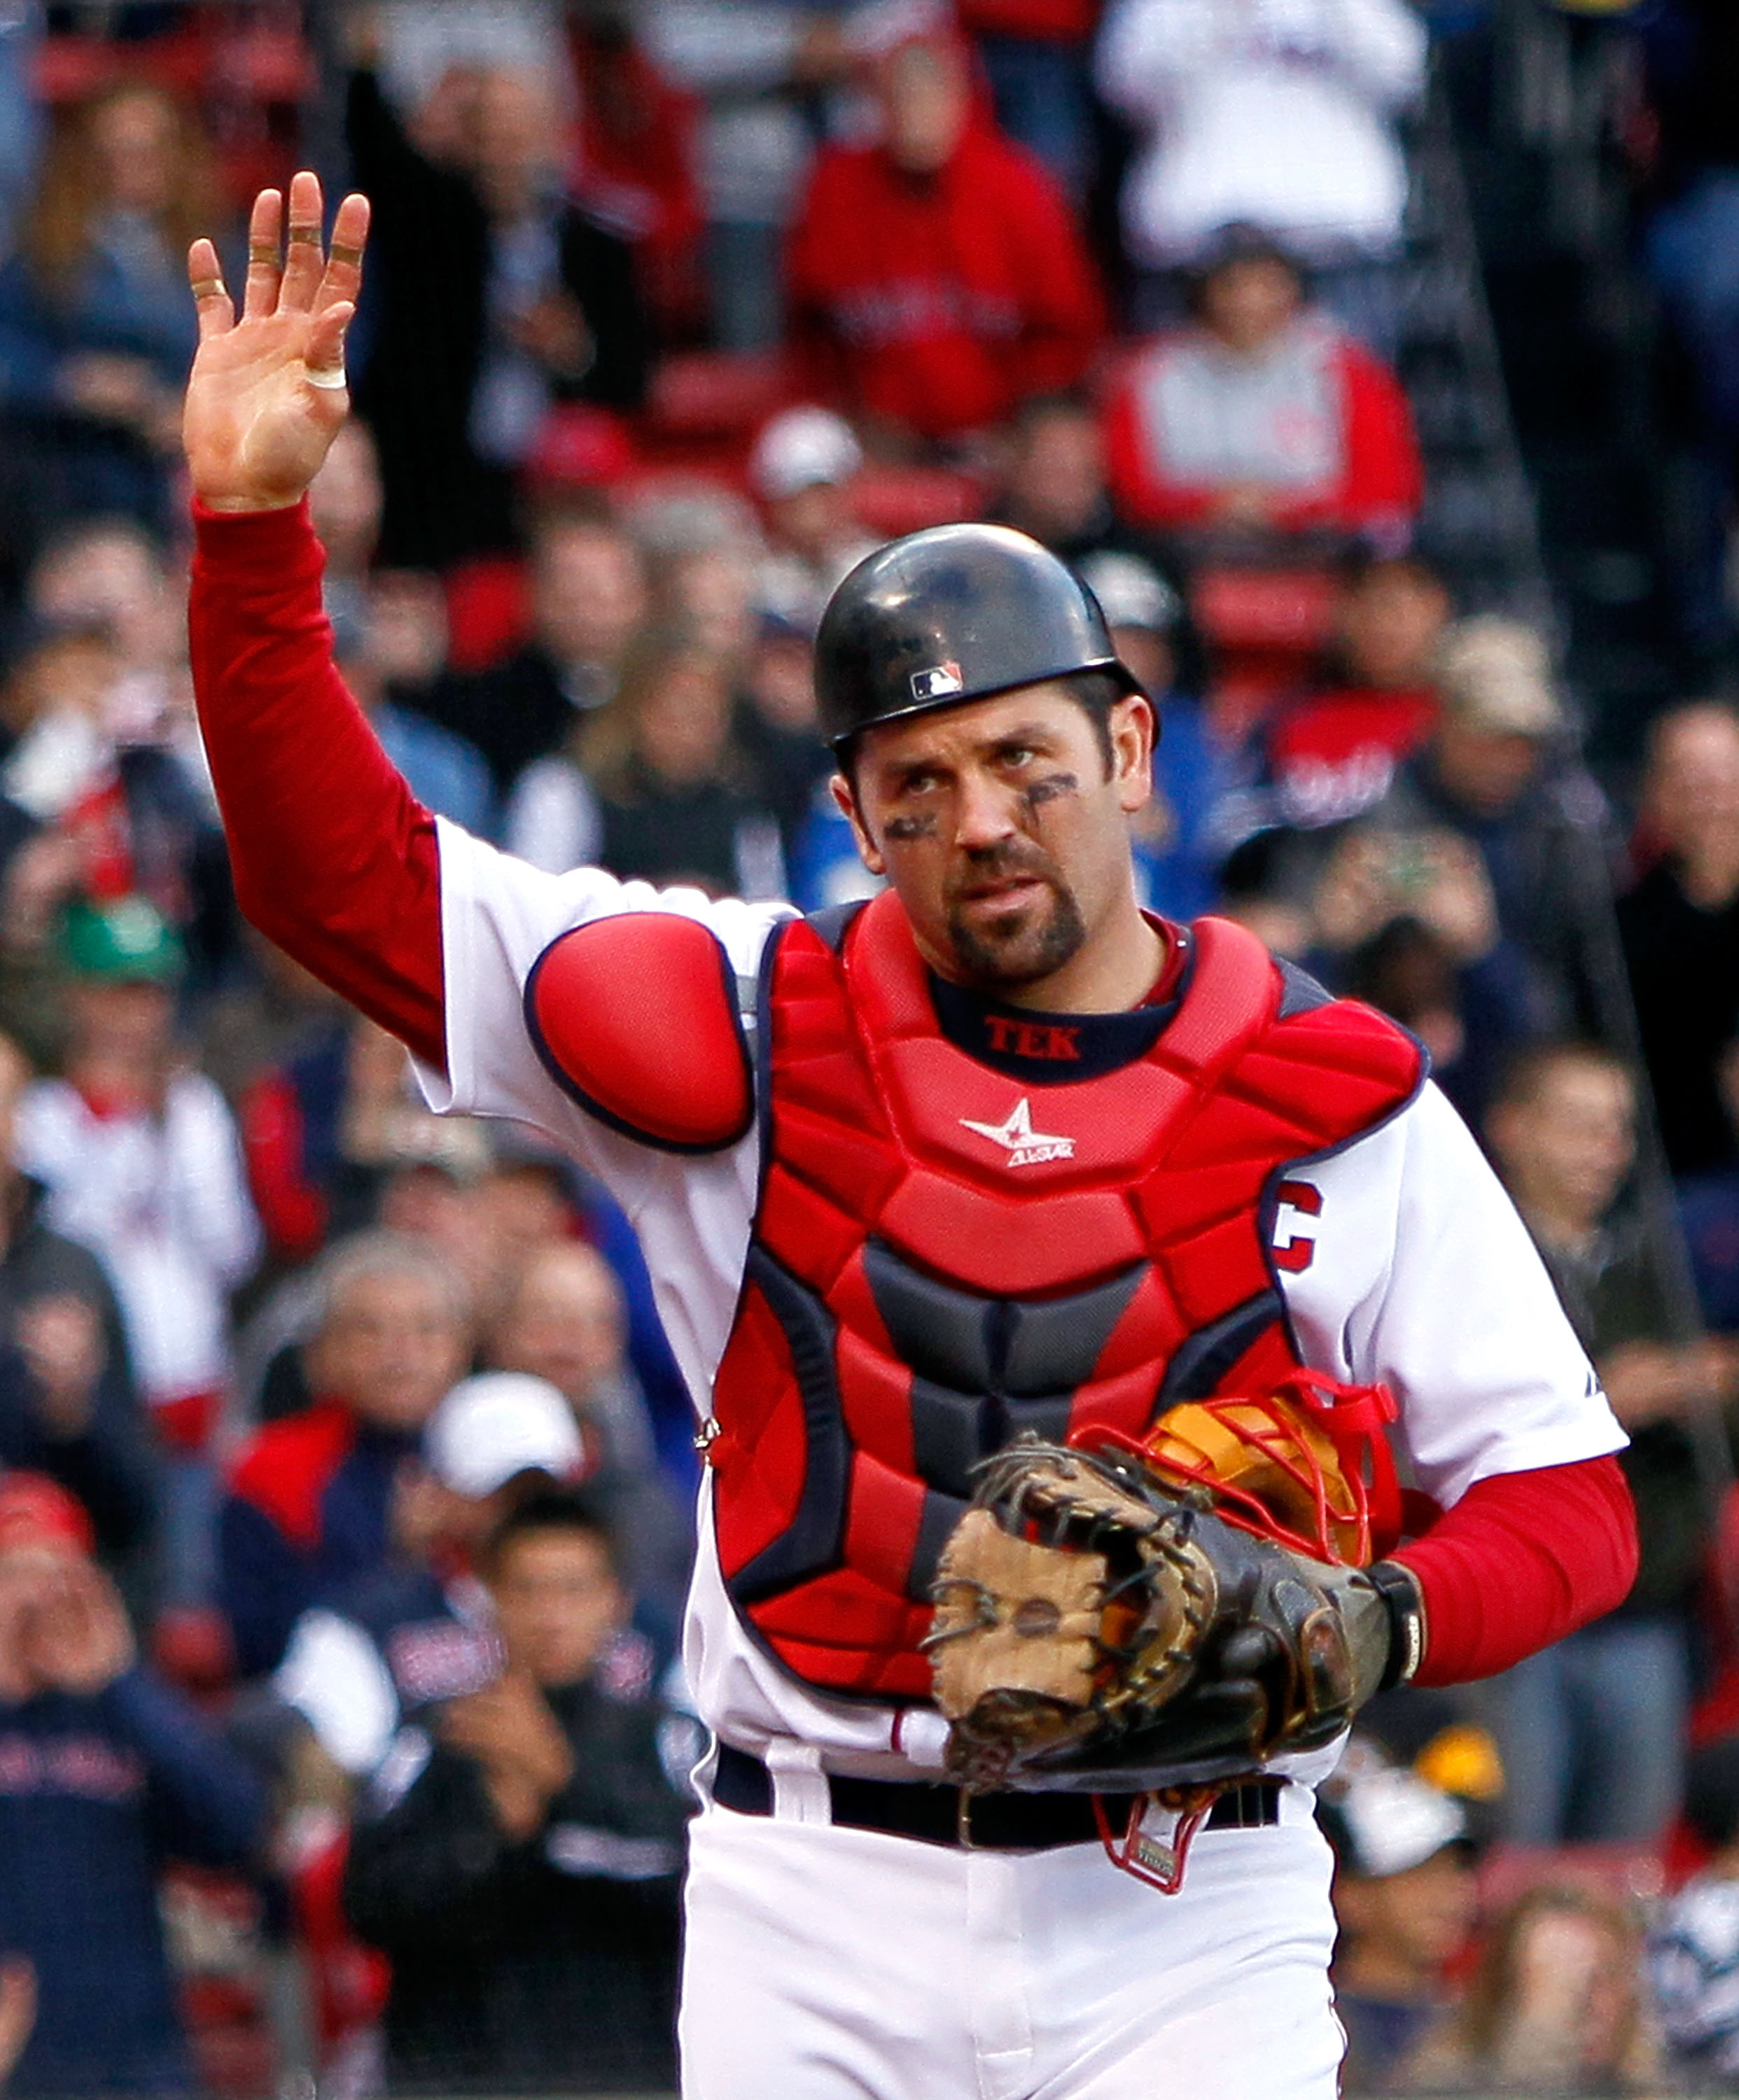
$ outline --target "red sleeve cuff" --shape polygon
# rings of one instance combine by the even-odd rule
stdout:
[[[1496,1674],[1622,1604],[1635,1578],[1638,1555],[1635,1512],[1627,1483],[1615,1457],[1605,1456],[1565,1465],[1490,1476],[1476,1484],[1423,1536],[1392,1556],[1410,1568],[1420,1584],[1426,1609],[1427,1650],[1415,1681],[1426,1685],[1450,1685]]]
[[[198,549],[219,558],[227,567],[245,564],[263,567],[290,553],[319,548],[312,527],[310,498],[305,494],[295,505],[266,510],[233,512],[213,510],[196,496],[190,505]]]

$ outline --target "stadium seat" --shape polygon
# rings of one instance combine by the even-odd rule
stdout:
[[[783,353],[745,354],[695,351],[664,359],[654,373],[645,412],[647,432],[663,443],[748,437],[790,398],[791,377]]]
[[[1666,1890],[1666,1877],[1662,1847],[1642,1843],[1588,1842],[1548,1846],[1498,1846],[1485,1856],[1480,1865],[1481,1905],[1483,1914],[1491,1916],[1527,1891],[1542,1886],[1571,1887],[1646,1906],[1656,1902]]]
[[[982,514],[987,493],[982,483],[969,474],[942,468],[869,465],[860,472],[852,489],[853,507],[867,531],[891,538],[930,527],[976,518]]]
[[[1236,739],[1261,718],[1281,695],[1298,683],[1329,637],[1337,589],[1333,573],[1323,566],[1245,567],[1229,564],[1205,566],[1197,572],[1189,589],[1193,614],[1217,663],[1217,673],[1211,705],[1221,730]]]

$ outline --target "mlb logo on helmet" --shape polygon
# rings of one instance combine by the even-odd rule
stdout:
[[[961,692],[964,688],[964,677],[958,663],[951,660],[931,668],[911,673],[910,678],[911,690],[914,701],[925,702],[942,699]]]

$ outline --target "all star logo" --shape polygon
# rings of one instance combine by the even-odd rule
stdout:
[[[1029,1097],[1022,1097],[1001,1125],[993,1125],[963,1118],[960,1119],[964,1127],[1007,1149],[1006,1164],[1010,1169],[1074,1158],[1075,1139],[1034,1131]]]

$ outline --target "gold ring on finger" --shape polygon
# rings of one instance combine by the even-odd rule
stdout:
[[[279,267],[280,253],[277,244],[274,242],[251,242],[249,249],[249,263],[250,267],[259,267],[275,268]]]
[[[364,251],[361,247],[333,241],[328,254],[330,262],[354,267],[360,263]]]
[[[192,286],[192,293],[196,301],[215,295],[219,296],[225,295],[227,289],[222,277],[212,276],[196,281]]]
[[[289,243],[293,245],[300,245],[320,246],[321,236],[318,224],[306,226],[292,225],[289,231]]]

